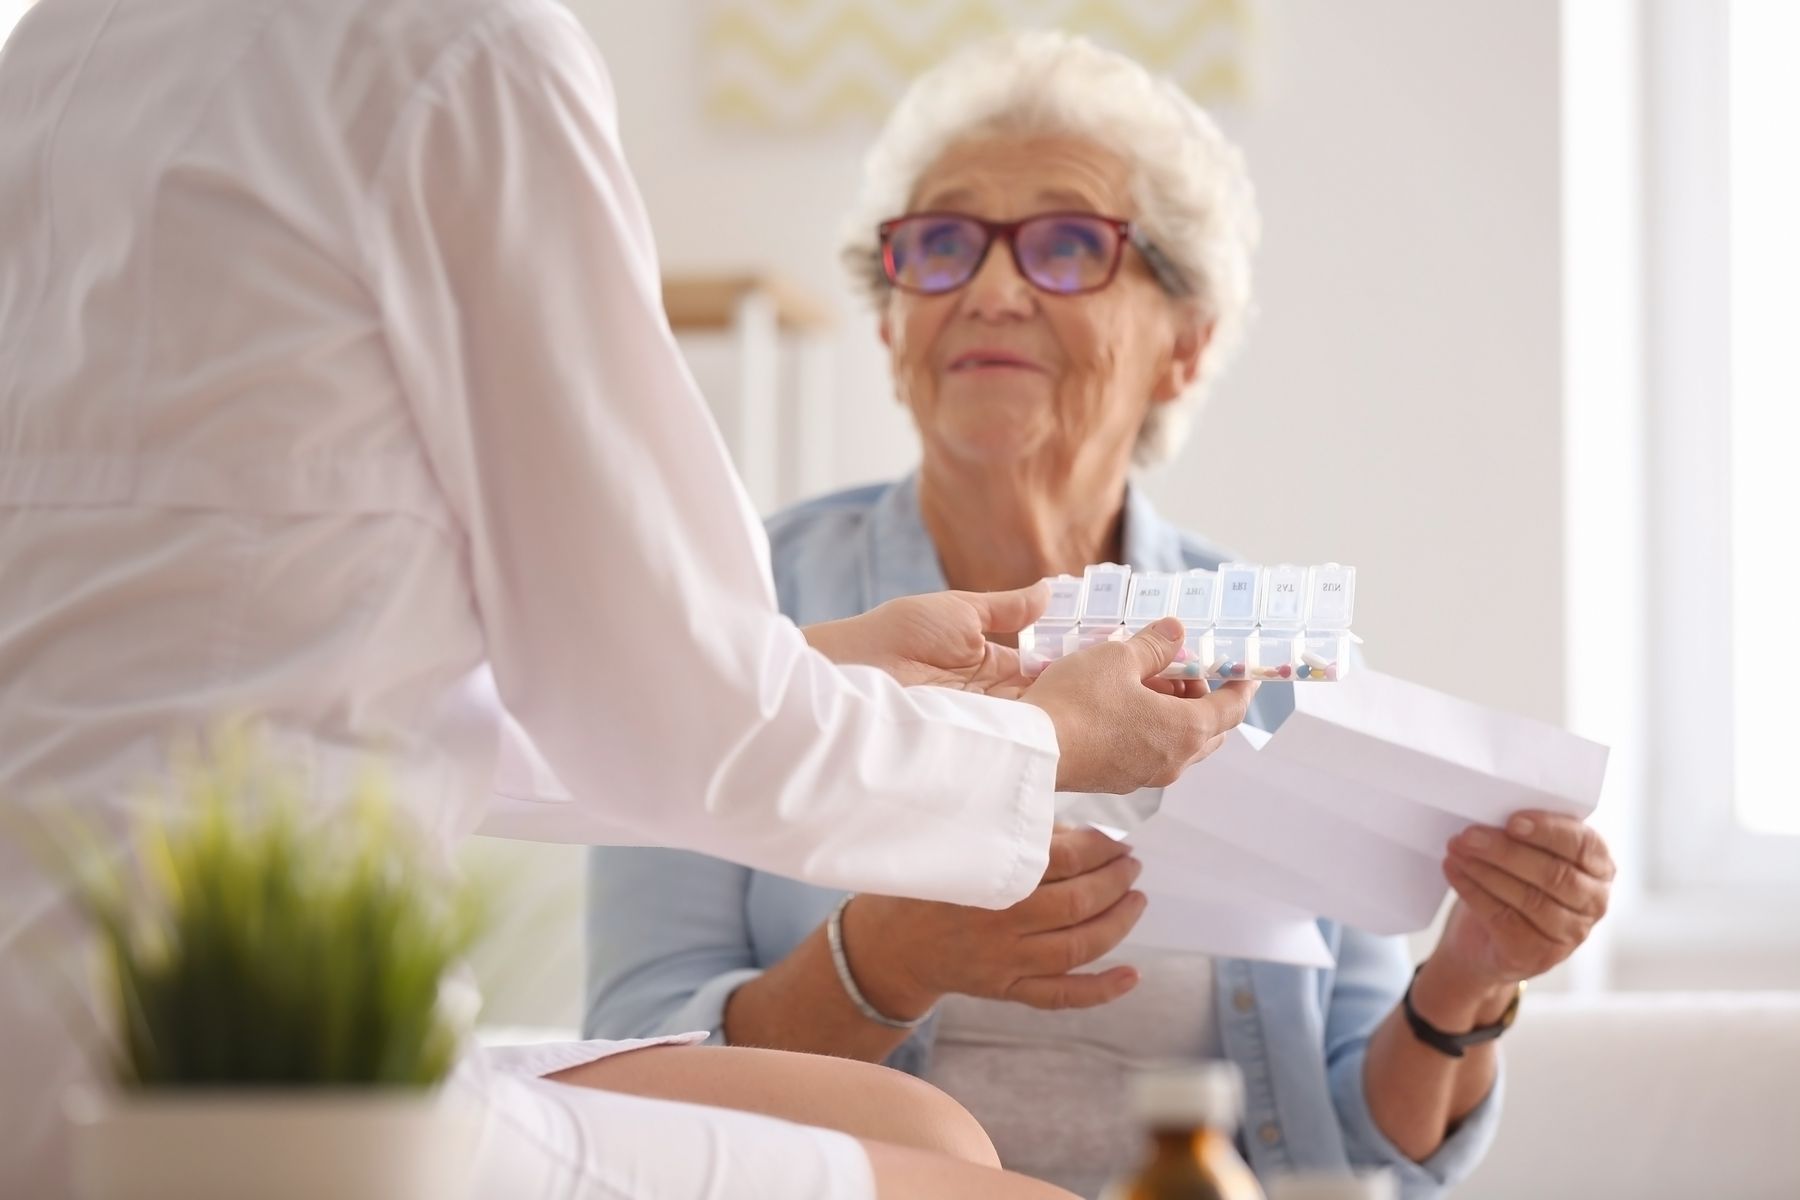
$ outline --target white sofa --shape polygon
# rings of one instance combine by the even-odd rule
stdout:
[[[1800,1200],[1800,993],[1614,993],[1597,996],[1533,995],[1506,1043],[1508,1077],[1505,1116],[1496,1144],[1475,1176],[1456,1195],[1464,1200]]]

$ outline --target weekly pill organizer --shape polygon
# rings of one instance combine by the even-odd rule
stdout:
[[[1216,571],[1136,572],[1115,563],[1089,565],[1083,576],[1061,575],[1049,579],[1050,600],[1040,620],[1020,633],[1019,646],[1025,673],[1034,677],[1054,661],[1091,644],[1128,638],[1162,617],[1174,616],[1184,624],[1185,640],[1175,662],[1161,673],[1164,678],[1239,679],[1297,682],[1331,682],[1343,678],[1351,668],[1350,645],[1361,640],[1351,631],[1356,568],[1333,563],[1311,566],[1224,563]]]

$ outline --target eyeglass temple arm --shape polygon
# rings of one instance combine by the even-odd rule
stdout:
[[[1167,255],[1136,226],[1131,225],[1128,234],[1129,240],[1143,258],[1161,287],[1173,297],[1187,297],[1193,295],[1194,291],[1182,272]]]

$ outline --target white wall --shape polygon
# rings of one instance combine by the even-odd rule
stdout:
[[[1267,225],[1257,288],[1261,313],[1244,355],[1220,388],[1186,455],[1151,482],[1167,514],[1256,558],[1352,562],[1360,568],[1358,626],[1375,665],[1496,705],[1557,721],[1563,716],[1558,98],[1558,9],[1551,0],[1499,4],[1470,0],[1264,0],[1252,100],[1220,117],[1249,154]],[[889,390],[870,322],[841,283],[833,251],[838,219],[854,190],[864,136],[748,137],[709,127],[699,105],[699,0],[649,4],[570,0],[607,55],[620,99],[622,132],[668,268],[776,267],[842,304],[847,318],[835,354],[840,396],[838,483],[889,477],[911,465],[917,445]]]
[[[0,0],[0,43],[4,43],[16,23],[21,19],[32,0]]]

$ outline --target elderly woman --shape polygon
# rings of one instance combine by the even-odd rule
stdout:
[[[1409,1197],[1436,1195],[1476,1164],[1499,1118],[1497,1035],[1514,1016],[1522,982],[1567,958],[1604,911],[1613,866],[1596,835],[1566,818],[1522,813],[1505,828],[1472,829],[1449,845],[1443,871],[1460,899],[1435,950],[1414,976],[1404,942],[1321,922],[1337,966],[1321,969],[1148,952],[1108,958],[1145,909],[1134,858],[1093,830],[1061,831],[1039,890],[1006,912],[834,892],[681,852],[599,849],[592,862],[590,1034],[617,1038],[708,1028],[716,1040],[890,1062],[941,1086],[983,1121],[1005,1164],[1089,1196],[1138,1149],[1121,1115],[1122,1069],[1139,1060],[1229,1057],[1247,1079],[1246,1150],[1256,1170],[1389,1167]],[[1160,572],[1217,566],[1224,553],[1161,519],[1130,481],[1130,465],[1167,459],[1244,326],[1257,218],[1241,158],[1199,108],[1129,60],[1066,36],[1036,32],[983,45],[918,80],[874,146],[844,257],[874,299],[898,394],[918,424],[924,455],[914,476],[808,502],[770,521],[781,606],[799,623],[845,618],[900,595],[951,588],[1000,590],[1109,559]],[[1263,688],[1250,720],[1271,728],[1291,709],[1291,689]],[[1121,816],[1090,797],[1070,797],[1068,817]],[[1159,793],[1139,792],[1127,817],[1144,815]]]

